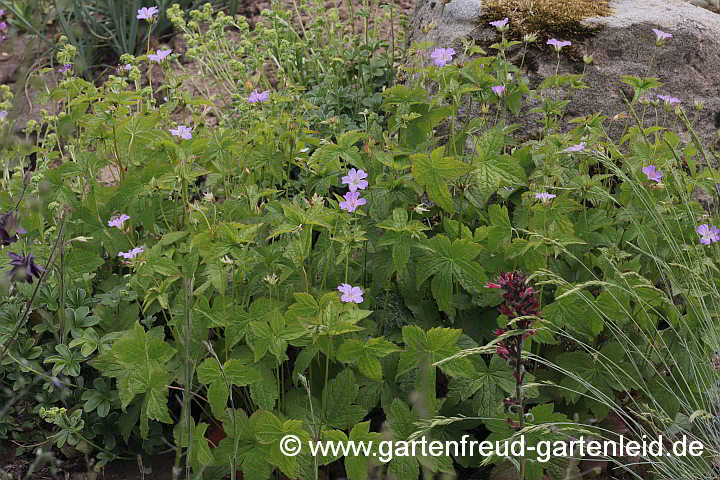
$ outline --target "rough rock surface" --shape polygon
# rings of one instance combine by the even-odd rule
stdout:
[[[692,119],[694,101],[703,101],[706,107],[699,115],[695,126],[703,139],[713,141],[720,126],[720,15],[693,5],[684,0],[611,0],[612,16],[585,19],[586,26],[600,27],[599,31],[584,38],[571,38],[573,46],[561,55],[560,73],[581,73],[583,69],[582,55],[593,54],[594,64],[587,68],[585,81],[591,88],[573,92],[571,105],[566,118],[597,112],[612,116],[625,110],[620,88],[629,93],[631,89],[619,81],[622,75],[657,76],[664,84],[656,93],[679,97]],[[412,41],[431,41],[440,46],[459,45],[464,37],[472,36],[480,46],[486,46],[500,38],[493,28],[488,27],[481,0],[451,0],[443,5],[443,0],[419,0],[412,20],[410,36]],[[538,47],[530,49],[525,60],[532,88],[543,79],[554,74],[557,56],[544,45],[547,38],[554,36],[552,32],[542,32]],[[653,27],[673,34],[673,38],[667,41],[665,47],[658,49],[654,46]],[[648,75],[648,64],[654,50],[657,50],[652,69]]]

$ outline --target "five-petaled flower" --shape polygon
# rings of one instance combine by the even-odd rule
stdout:
[[[556,198],[556,196],[557,195],[546,192],[541,192],[543,193],[539,193],[535,194],[535,198],[542,201],[544,203],[549,203],[551,199]]]
[[[561,51],[563,47],[564,47],[572,45],[572,41],[564,41],[552,38],[554,39],[547,40],[547,44],[553,46],[556,51],[559,52]]]
[[[120,214],[122,215],[113,216],[108,222],[108,226],[110,227],[114,227],[119,229],[123,229],[124,222],[130,219],[130,216],[129,216],[125,214]]]
[[[364,198],[360,198],[360,192],[355,191],[354,193],[352,191],[345,194],[344,197],[345,201],[341,201],[339,204],[340,208],[349,212],[353,212],[360,206],[366,204],[366,200]]]
[[[144,247],[143,246],[139,246],[132,249],[127,252],[119,252],[117,255],[126,259],[132,259],[144,251]]]
[[[248,103],[262,103],[267,101],[269,97],[269,92],[268,90],[261,92],[263,93],[258,93],[256,89],[249,95],[248,99]]]
[[[160,49],[162,50],[157,50],[155,54],[149,54],[148,57],[149,60],[154,61],[159,63],[163,61],[172,53],[172,49]]]
[[[496,28],[500,31],[504,31],[505,30],[509,20],[507,17],[502,20],[495,21],[491,22],[488,24]]]
[[[39,279],[45,270],[45,269],[34,262],[34,254],[20,255],[9,251],[10,263],[13,267],[8,274],[13,282],[22,281],[29,283],[33,283],[33,276]]]
[[[574,152],[583,151],[585,148],[585,142],[579,142],[581,143],[572,146],[565,149],[565,152]]]
[[[656,36],[656,43],[655,41],[656,46],[663,46],[665,40],[672,38],[672,34],[663,31],[658,29],[652,29],[652,31]]]
[[[160,12],[157,6],[152,7],[144,7],[140,8],[137,12],[137,19],[152,21],[154,20],[154,16]]]
[[[663,95],[659,94],[656,97],[664,101],[666,104],[671,105],[679,103],[682,101],[678,98],[667,95]]]
[[[368,181],[364,179],[369,176],[363,169],[357,170],[353,168],[348,171],[348,175],[342,177],[342,183],[348,185],[350,192],[355,192],[358,190],[364,190],[368,185]]]
[[[499,86],[493,86],[492,89],[493,93],[494,93],[498,96],[502,96],[505,90],[505,86],[501,85],[497,85]]]
[[[452,61],[452,57],[457,53],[452,47],[448,48],[437,48],[432,51],[430,57],[433,59],[436,66],[441,67],[445,66],[448,62]]]
[[[341,301],[348,303],[354,303],[359,304],[364,301],[363,296],[364,292],[361,288],[356,286],[354,287],[346,283],[344,283],[336,288],[343,294],[341,297]]]
[[[700,243],[705,245],[720,241],[720,230],[715,226],[710,226],[707,224],[703,224],[696,227],[696,231],[699,236],[700,234]]]
[[[183,125],[179,125],[176,129],[171,129],[169,130],[172,136],[178,136],[183,139],[188,140],[192,138],[192,128]]]
[[[654,181],[658,183],[661,183],[663,175],[663,171],[657,170],[656,166],[652,165],[648,165],[642,169],[643,173],[646,175],[648,180]]]

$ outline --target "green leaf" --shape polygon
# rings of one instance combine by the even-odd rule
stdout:
[[[379,359],[399,350],[397,346],[391,342],[385,340],[383,336],[363,341],[352,339],[348,339],[339,348],[337,352],[337,359],[342,362],[357,364],[358,370],[369,379],[382,382],[383,376],[382,366]]]
[[[365,409],[353,403],[358,395],[359,388],[352,370],[346,369],[329,381],[326,387],[323,391],[322,398],[323,411],[326,417],[325,422],[328,426],[344,430],[350,429],[355,424],[362,420],[367,413]]]
[[[413,179],[426,189],[430,199],[448,212],[454,212],[454,208],[451,195],[448,186],[448,181],[456,179],[470,172],[474,169],[471,165],[465,163],[457,160],[453,157],[443,157],[444,147],[439,147],[432,152],[431,155],[423,154],[415,154],[411,155],[412,165],[412,173]]]

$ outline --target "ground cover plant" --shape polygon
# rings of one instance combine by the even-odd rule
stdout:
[[[26,124],[26,141],[8,142],[4,147],[0,227],[3,296],[0,302],[0,436],[9,455],[38,454],[81,458],[95,471],[112,461],[169,451],[175,454],[175,478],[325,478],[453,478],[574,479],[591,473],[624,478],[710,478],[718,453],[717,265],[718,243],[715,153],[693,134],[691,101],[658,94],[661,83],[652,76],[623,78],[629,89],[625,130],[619,139],[608,135],[608,118],[593,112],[577,119],[564,118],[568,91],[584,87],[582,75],[563,73],[559,60],[573,41],[529,34],[515,41],[507,18],[493,21],[498,41],[485,50],[475,45],[414,45],[406,51],[365,29],[301,3],[312,19],[298,30],[292,12],[268,11],[257,28],[207,6],[187,13],[179,7],[131,12],[151,26],[162,14],[188,39],[188,54],[224,94],[224,102],[209,90],[194,96],[181,86],[193,80],[173,66],[179,55],[163,47],[121,57],[115,74],[96,84],[73,74],[77,48],[63,43],[56,54],[62,80],[47,92],[45,121]],[[523,435],[530,446],[547,439],[683,436],[704,443],[701,457],[579,458],[558,455],[544,463],[531,456],[396,456],[386,463],[364,456],[283,456],[278,442],[288,433],[305,440],[515,439]],[[556,75],[532,88],[508,55],[535,43],[558,53]],[[529,141],[517,141],[517,115],[539,114],[538,132]],[[11,92],[4,88],[2,128],[13,123]],[[660,50],[673,36],[657,29],[647,34]],[[480,105],[481,116],[468,120],[458,113],[467,104]],[[154,69],[164,72],[162,84],[153,83]]]

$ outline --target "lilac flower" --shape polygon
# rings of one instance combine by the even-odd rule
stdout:
[[[585,142],[580,142],[579,144],[575,145],[572,146],[566,149],[565,148],[565,152],[572,152],[583,151],[585,148]]]
[[[501,31],[504,30],[508,23],[509,19],[507,17],[502,20],[490,22],[488,24],[496,28]]]
[[[129,220],[130,218],[127,214],[122,214],[118,216],[113,216],[108,222],[108,226],[111,227],[115,227],[119,229],[122,229],[125,221]]]
[[[339,203],[340,208],[349,212],[353,212],[360,206],[366,204],[366,200],[359,197],[360,193],[356,191],[357,192],[349,192],[344,195],[345,200]]]
[[[184,126],[185,125],[180,125],[175,129],[171,129],[169,130],[172,135],[181,137],[183,139],[188,140],[192,138],[192,128]]]
[[[535,198],[540,200],[544,203],[549,203],[550,199],[556,198],[556,194],[551,194],[547,192],[541,192],[543,193],[539,193],[535,194]]]
[[[656,166],[650,165],[643,168],[642,170],[646,175],[648,180],[651,180],[660,183],[664,174],[663,172],[656,169]]]
[[[13,267],[8,274],[13,282],[22,281],[33,284],[33,276],[39,279],[45,270],[45,269],[34,262],[34,254],[20,255],[9,251],[10,263]]]
[[[144,251],[144,246],[139,246],[141,247],[136,247],[127,252],[119,252],[117,255],[126,259],[132,259],[136,257],[136,256]]]
[[[265,91],[261,93],[259,93],[255,89],[250,95],[248,98],[248,102],[251,103],[263,103],[267,101],[269,97],[269,91]]]
[[[438,48],[432,51],[430,57],[433,59],[436,66],[441,67],[445,66],[448,62],[452,61],[452,57],[456,54],[455,50],[451,47],[449,48]]]
[[[154,61],[159,63],[166,59],[172,52],[172,49],[160,49],[162,50],[157,50],[155,54],[149,54],[148,57],[149,60]]]
[[[656,46],[660,46],[664,45],[664,41],[668,39],[672,38],[672,34],[662,31],[658,29],[652,29],[652,31],[656,36]]]
[[[348,175],[342,177],[342,183],[348,185],[350,192],[355,192],[359,189],[360,190],[364,190],[368,185],[368,181],[363,179],[368,178],[368,174],[361,169],[359,171],[353,168],[348,171]]]
[[[5,32],[6,32],[8,28],[8,24],[4,21],[0,21],[0,31]]]
[[[666,104],[671,105],[679,103],[681,103],[681,100],[675,97],[673,97],[666,95],[662,95],[658,94],[657,97],[658,98],[664,101]]]
[[[73,67],[73,65],[71,64],[64,64],[63,66],[57,69],[57,73],[59,73],[63,74],[69,72]]]
[[[493,86],[492,89],[493,93],[494,93],[498,96],[502,96],[504,92],[506,86],[500,85],[497,86]]]
[[[715,226],[710,226],[707,224],[703,224],[696,227],[696,231],[700,237],[700,243],[705,245],[720,241],[720,230]]]
[[[358,304],[364,301],[363,297],[364,291],[359,287],[354,287],[346,283],[344,283],[337,287],[338,290],[343,293],[341,300],[346,303],[354,303]]]
[[[137,12],[137,19],[152,21],[154,20],[154,16],[160,12],[157,6],[152,7],[146,7],[140,8]]]
[[[3,111],[0,111],[0,120],[5,120],[7,118],[8,114],[9,113],[5,110],[1,110]]]
[[[0,17],[4,16],[5,14],[5,13],[4,9],[0,9]]]
[[[557,52],[559,52],[563,49],[561,48],[572,45],[572,41],[564,41],[558,40],[553,38],[547,41],[547,44],[553,46]]]

